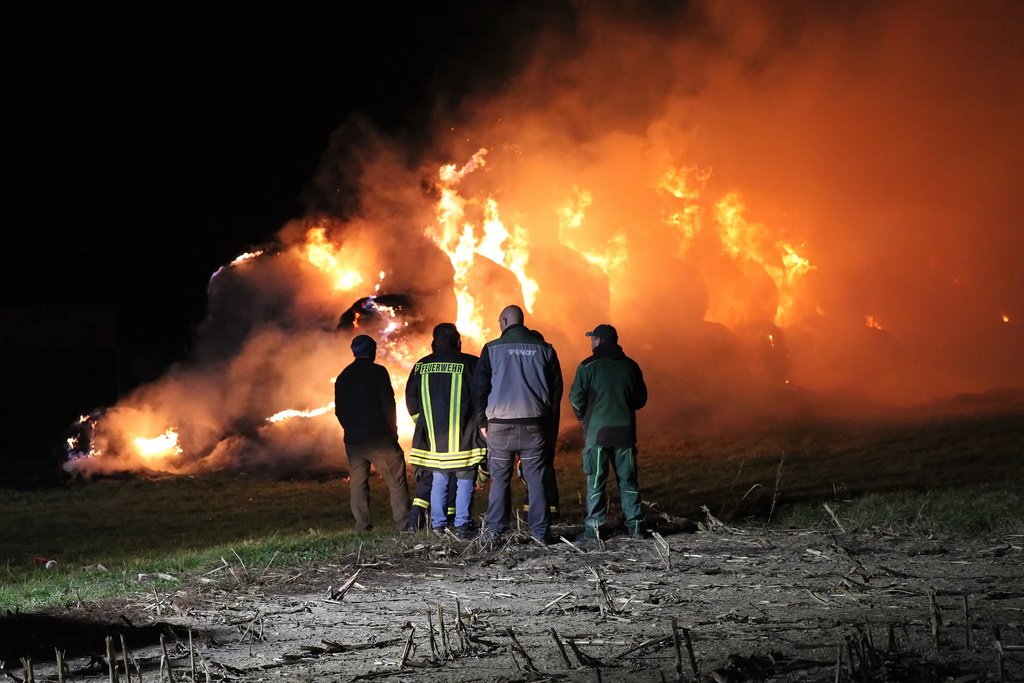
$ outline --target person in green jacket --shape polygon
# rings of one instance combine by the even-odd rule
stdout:
[[[598,541],[607,513],[606,485],[610,468],[615,470],[626,528],[632,538],[644,538],[645,531],[637,480],[636,412],[646,404],[648,395],[642,372],[638,364],[626,356],[618,342],[618,333],[610,324],[601,324],[585,334],[590,337],[593,354],[578,365],[568,400],[574,413],[583,423],[585,436],[583,456],[583,470],[587,480],[587,512],[580,542]]]

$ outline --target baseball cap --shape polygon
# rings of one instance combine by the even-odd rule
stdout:
[[[589,337],[595,337],[606,343],[616,344],[618,340],[618,335],[616,329],[609,324],[599,324],[591,331],[584,333]]]
[[[373,338],[367,335],[358,335],[351,340],[351,349],[354,356],[369,355],[375,353],[377,344]]]

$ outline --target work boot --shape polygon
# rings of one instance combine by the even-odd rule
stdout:
[[[590,531],[584,531],[577,535],[574,542],[579,546],[585,548],[595,548],[599,546],[599,537]]]
[[[547,533],[542,539],[536,536],[530,535],[533,542],[543,546],[547,546],[555,544],[557,541],[551,533]]]
[[[476,530],[469,524],[456,527],[454,533],[459,540],[466,541],[472,540],[476,535]]]
[[[636,523],[634,524],[627,524],[627,530],[630,538],[637,540],[643,540],[647,538],[645,530],[642,523]]]

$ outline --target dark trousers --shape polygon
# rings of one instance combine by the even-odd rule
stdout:
[[[408,516],[407,529],[412,530],[419,530],[425,527],[428,516],[432,483],[432,474],[429,469],[419,466],[414,466],[414,484],[412,504]]]
[[[429,526],[432,487],[433,481],[433,470],[420,466],[414,466],[414,473],[415,483],[412,504],[408,517],[407,529],[412,530],[419,530]],[[456,508],[456,488],[454,480],[449,483],[445,511],[449,522],[454,524]]]
[[[644,520],[638,488],[636,449],[631,447],[592,446],[585,449],[583,453],[583,468],[587,482],[587,514],[584,524],[586,536],[597,537],[601,526],[605,523],[607,514],[607,499],[606,488],[609,472],[614,471],[617,480],[623,516],[628,532],[635,535],[643,532]]]
[[[555,444],[555,440],[553,437],[546,446],[545,455],[547,462],[547,467],[545,471],[544,489],[549,511],[554,514],[558,514],[560,510],[559,494],[554,463],[556,453]]]
[[[350,476],[350,504],[356,531],[366,531],[373,527],[369,506],[369,476],[371,463],[384,480],[389,490],[394,528],[400,530],[406,527],[409,510],[409,504],[404,455],[397,442],[375,442],[368,444],[358,444],[346,445],[349,462]]]
[[[508,529],[510,504],[509,496],[511,479],[517,453],[522,464],[523,477],[527,487],[529,507],[527,519],[532,535],[539,539],[545,539],[549,533],[550,517],[545,490],[545,472],[550,466],[545,450],[546,444],[544,432],[540,425],[493,423],[488,425],[487,439],[489,468],[491,479],[487,512],[485,518],[485,529],[488,534],[495,535],[502,533]]]
[[[554,439],[549,439],[545,447],[545,456],[547,463],[545,468],[544,485],[545,496],[553,522],[557,522],[557,518],[560,514],[559,495],[556,474],[556,470],[554,464],[555,454],[556,456]],[[523,512],[528,512],[530,506],[528,502],[523,502],[522,507]],[[523,479],[521,468],[520,465],[519,472],[520,479]],[[511,502],[511,495],[508,500]]]

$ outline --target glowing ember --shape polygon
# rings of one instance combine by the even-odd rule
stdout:
[[[1010,316],[1006,313],[1002,313],[1000,319],[1001,317],[1001,322],[1005,324],[1010,324],[1011,320]]]
[[[134,442],[139,455],[145,459],[160,458],[179,455],[184,451],[178,446],[178,433],[172,428],[168,428],[163,434],[152,438],[136,437]]]
[[[401,306],[391,306],[377,302],[377,296],[366,297],[366,299],[354,313],[354,317],[352,321],[352,326],[357,329],[362,327],[364,318],[372,320],[386,320],[385,325],[376,332],[380,337],[380,341],[387,341],[392,334],[408,326],[408,322],[400,318]]]
[[[865,325],[870,328],[880,330],[884,330],[883,326],[881,325],[873,315],[866,315],[865,318]]]

